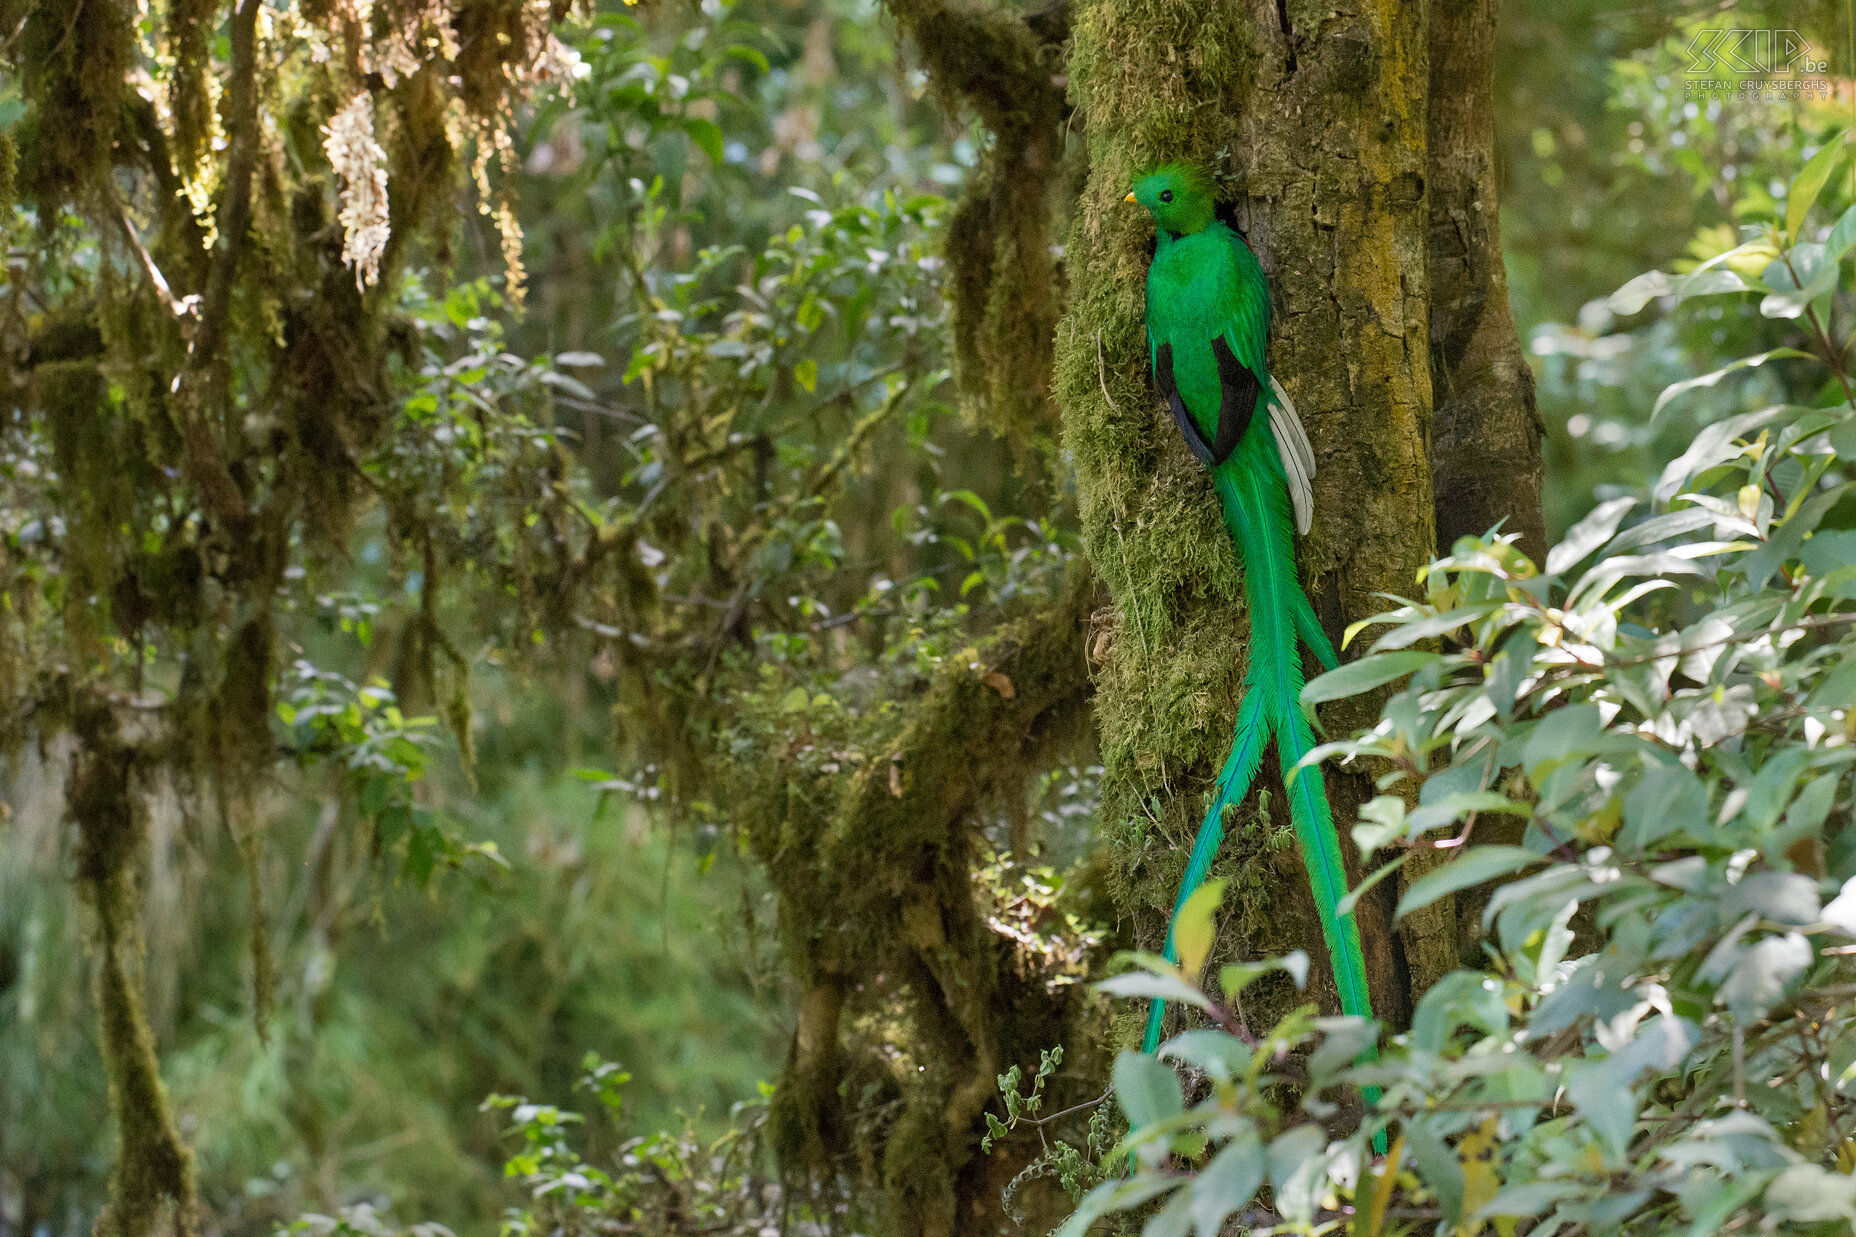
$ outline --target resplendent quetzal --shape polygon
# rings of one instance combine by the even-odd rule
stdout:
[[[1223,811],[1246,797],[1266,746],[1274,738],[1287,789],[1293,825],[1311,885],[1344,1012],[1372,1017],[1357,925],[1337,908],[1347,891],[1344,866],[1319,767],[1295,768],[1315,744],[1299,704],[1304,675],[1299,644],[1306,644],[1325,669],[1336,666],[1336,655],[1296,577],[1293,533],[1307,533],[1312,517],[1313,452],[1292,403],[1265,366],[1271,300],[1264,273],[1245,241],[1214,215],[1213,183],[1205,170],[1169,164],[1143,177],[1125,199],[1145,207],[1157,225],[1157,246],[1146,282],[1146,321],[1153,374],[1192,453],[1208,466],[1243,568],[1250,627],[1247,671],[1233,741],[1184,873],[1173,915],[1204,880],[1223,837]],[[1152,1002],[1142,1049],[1151,1053],[1158,1044],[1165,1006]],[[1177,961],[1172,925],[1164,947],[1167,960]]]

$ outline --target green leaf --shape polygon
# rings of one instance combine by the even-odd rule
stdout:
[[[1175,1036],[1160,1048],[1159,1056],[1165,1059],[1181,1061],[1202,1071],[1218,1082],[1227,1082],[1243,1076],[1252,1056],[1252,1049],[1234,1036],[1222,1031],[1206,1028],[1195,1028]]]
[[[816,388],[818,368],[816,360],[808,357],[801,360],[794,365],[793,372],[795,380],[800,387],[808,393],[814,392]]]
[[[1288,973],[1299,989],[1305,986],[1309,960],[1305,951],[1295,950],[1286,955],[1257,962],[1241,962],[1222,967],[1220,971],[1220,986],[1227,1000],[1235,1000],[1244,989],[1263,976],[1277,970]]]
[[[1810,943],[1797,932],[1781,936],[1766,937],[1740,952],[1732,973],[1717,993],[1717,1002],[1726,1005],[1736,1022],[1746,1026],[1758,1020],[1783,996],[1791,983],[1810,966],[1814,956]]]
[[[1676,281],[1662,270],[1651,270],[1633,278],[1610,295],[1606,301],[1607,308],[1612,312],[1621,316],[1633,315],[1641,311],[1649,301],[1670,294]]]
[[[1856,205],[1851,205],[1837,221],[1831,230],[1825,242],[1824,261],[1830,265],[1837,265],[1856,242]]]
[[[1393,795],[1380,795],[1363,805],[1359,812],[1361,822],[1352,828],[1351,836],[1363,860],[1369,858],[1381,848],[1406,835],[1408,824],[1408,806],[1403,798]]]
[[[1597,1132],[1608,1148],[1614,1162],[1623,1160],[1636,1124],[1638,1101],[1633,1091],[1607,1061],[1573,1067],[1565,1084],[1567,1095],[1587,1125]]]
[[[1840,130],[1811,158],[1793,181],[1787,201],[1786,230],[1795,243],[1809,210],[1844,157],[1847,147]]]
[[[1667,504],[1686,488],[1692,478],[1741,453],[1741,448],[1734,445],[1736,440],[1787,412],[1785,407],[1774,407],[1725,419],[1703,427],[1682,454],[1665,467],[1653,491],[1653,499],[1660,504]]]
[[[1780,567],[1797,553],[1804,540],[1844,496],[1838,488],[1817,493],[1791,517],[1773,530],[1769,540],[1740,561],[1739,567],[1745,574],[1748,585],[1755,589],[1763,589]]]
[[[1408,851],[1396,859],[1382,866],[1345,895],[1336,905],[1336,915],[1345,916],[1353,912],[1360,898],[1379,883],[1403,867],[1412,854]],[[1359,831],[1356,827],[1355,833],[1357,837]]]
[[[1600,745],[1603,733],[1601,714],[1597,705],[1588,703],[1561,708],[1548,713],[1529,735],[1524,749],[1522,762],[1530,779],[1538,787],[1552,771],[1569,759],[1592,752]]]
[[[1222,901],[1226,883],[1222,878],[1205,882],[1187,898],[1176,914],[1173,929],[1176,952],[1186,976],[1197,976],[1201,971],[1214,939],[1216,930],[1214,916]]]
[[[1334,1077],[1377,1044],[1378,1026],[1369,1018],[1352,1016],[1320,1020],[1319,1025],[1326,1035],[1308,1059],[1308,1068],[1313,1090],[1322,1090],[1333,1081]]]
[[[1788,1165],[1770,1184],[1765,1198],[1774,1220],[1790,1222],[1786,1227],[1837,1222],[1837,1227],[1847,1232],[1851,1222],[1856,1220],[1856,1178],[1809,1163]]]
[[[1803,926],[1817,922],[1822,911],[1815,878],[1799,873],[1760,871],[1747,874],[1723,893],[1718,902],[1719,913],[1724,921],[1736,919],[1748,911],[1756,911],[1763,919],[1790,926]]]
[[[770,64],[766,55],[756,48],[743,44],[736,44],[725,48],[724,56],[743,60],[752,65],[763,73],[770,71]]]
[[[1707,830],[1709,826],[1707,793],[1699,778],[1679,762],[1648,764],[1641,778],[1626,796],[1624,803],[1624,826],[1617,839],[1620,848],[1630,852],[1639,852],[1661,839],[1684,829]]]
[[[1301,1169],[1307,1160],[1324,1153],[1327,1141],[1325,1132],[1319,1125],[1303,1124],[1293,1127],[1274,1139],[1268,1149],[1269,1176],[1279,1190]]]
[[[1500,602],[1486,602],[1457,608],[1399,623],[1374,642],[1372,652],[1384,652],[1406,648],[1413,644],[1453,632],[1493,613],[1501,607]]]
[[[1472,1215],[1471,1219],[1504,1217],[1519,1218],[1532,1218],[1542,1215],[1561,1201],[1578,1197],[1596,1188],[1575,1182],[1547,1181],[1522,1184],[1505,1188]]]
[[[1455,824],[1472,813],[1494,813],[1526,817],[1533,816],[1533,805],[1510,799],[1499,792],[1486,790],[1468,790],[1449,793],[1431,802],[1421,802],[1420,807],[1410,813],[1408,827],[1412,836],[1419,836],[1426,832]],[[1425,787],[1430,789],[1435,779]]]
[[[1767,318],[1791,320],[1801,316],[1808,305],[1835,287],[1840,265],[1824,260],[1824,246],[1805,241],[1797,245],[1767,268],[1763,281],[1773,290],[1761,300],[1760,313]]]
[[[1548,575],[1560,575],[1611,539],[1621,521],[1638,502],[1634,497],[1622,497],[1601,503],[1569,529],[1566,537],[1549,551],[1545,566]]]
[[[1419,1177],[1436,1194],[1443,1213],[1446,1229],[1454,1227],[1460,1217],[1465,1183],[1463,1169],[1452,1150],[1442,1139],[1434,1128],[1436,1118],[1420,1118],[1412,1121],[1405,1133]]]
[[[1791,358],[1814,359],[1811,354],[1789,347],[1780,347],[1749,357],[1739,359],[1708,373],[1671,384],[1658,396],[1651,409],[1651,420],[1655,420],[1670,402],[1689,391],[1715,386],[1726,376],[1743,369],[1759,367],[1771,360]]]
[[[684,117],[681,122],[683,129],[713,163],[719,166],[723,163],[724,136],[719,126],[711,120],[697,117]]]
[[[1190,1005],[1202,1009],[1210,1009],[1210,1001],[1201,990],[1180,978],[1141,971],[1132,971],[1103,980],[1094,985],[1097,990],[1116,997],[1156,999]]]
[[[1118,1056],[1112,1071],[1112,1080],[1119,1105],[1129,1121],[1132,1133],[1177,1115],[1185,1109],[1180,1081],[1175,1071],[1151,1055],[1123,1050]]]
[[[1185,1179],[1157,1174],[1142,1174],[1129,1179],[1107,1181],[1095,1187],[1080,1202],[1077,1209],[1056,1232],[1055,1237],[1082,1237],[1097,1219],[1115,1212],[1133,1209],[1182,1184]]]
[[[1323,674],[1308,683],[1300,694],[1301,703],[1305,709],[1324,702],[1361,694],[1405,676],[1440,659],[1441,654],[1420,650],[1405,650],[1371,655]]]
[[[1192,1226],[1191,1191],[1182,1189],[1175,1192],[1166,1205],[1148,1219],[1141,1231],[1141,1237],[1186,1237]]]
[[[1197,1237],[1218,1237],[1229,1214],[1246,1206],[1254,1197],[1263,1180],[1266,1169],[1265,1154],[1253,1127],[1248,1126],[1209,1163],[1192,1183],[1190,1212]]]
[[[1841,776],[1840,772],[1832,771],[1824,774],[1807,784],[1787,810],[1785,817],[1785,832],[1792,837],[1815,836],[1824,824],[1834,804]]]
[[[1400,901],[1396,914],[1402,917],[1456,891],[1511,873],[1543,860],[1542,856],[1519,846],[1487,845],[1472,847],[1456,860],[1422,875],[1409,887]]]
[[[1753,254],[1770,257],[1774,251],[1764,239],[1740,245],[1716,255],[1694,270],[1679,277],[1653,270],[1633,278],[1607,298],[1606,305],[1615,315],[1628,316],[1639,313],[1650,300],[1670,296],[1678,303],[1694,297],[1751,291],[1765,291],[1763,284],[1749,280],[1737,271],[1724,268],[1721,264]]]

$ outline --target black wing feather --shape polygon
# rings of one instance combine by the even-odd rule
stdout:
[[[1262,377],[1237,359],[1224,338],[1220,336],[1212,341],[1212,345],[1219,371],[1222,395],[1216,438],[1213,447],[1214,463],[1222,463],[1235,449],[1250,425],[1262,388]]]
[[[1213,442],[1207,442],[1183,402],[1174,379],[1171,345],[1162,343],[1156,355],[1156,377],[1161,392],[1192,454],[1210,468],[1228,459],[1242,439],[1253,417],[1262,386],[1261,377],[1237,359],[1225,340],[1221,337],[1213,341],[1213,349],[1219,370],[1222,392],[1217,428]]]

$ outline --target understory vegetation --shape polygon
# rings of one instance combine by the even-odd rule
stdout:
[[[0,898],[0,1237],[537,1237],[628,1234],[1451,1234],[1848,1233],[1856,1218],[1856,113],[1834,9],[1608,12],[1609,5],[1465,0],[1404,24],[1390,0],[1216,6],[1125,0],[1029,5],[958,0],[358,0],[0,0]],[[1151,388],[1138,289],[1153,238],[1120,197],[1132,172],[1163,157],[1205,162],[1276,287],[1272,362],[1300,403],[1322,465],[1304,583],[1343,655],[1301,698],[1328,741],[1294,775],[1329,779],[1380,1018],[1339,1018],[1278,779],[1232,810],[1213,878],[1180,914],[1178,965],[1158,956],[1179,874],[1241,692],[1248,618],[1216,502]],[[1719,27],[1800,30],[1832,64],[1824,91],[1696,93],[1692,47]],[[1152,997],[1176,1007],[1157,1055],[1129,1051]]]

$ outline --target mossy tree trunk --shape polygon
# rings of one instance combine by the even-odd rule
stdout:
[[[976,651],[974,667],[958,659],[945,665],[898,735],[848,782],[811,782],[784,764],[769,775],[790,788],[777,815],[758,817],[748,836],[778,896],[782,942],[801,993],[796,1029],[772,1117],[774,1141],[788,1165],[821,1180],[838,1173],[874,1190],[883,1232],[934,1237],[1006,1231],[1001,1192],[1037,1149],[1024,1141],[988,1157],[976,1152],[1000,1073],[1076,1033],[1081,989],[1057,984],[986,912],[978,872],[984,861],[978,824],[986,812],[1025,798],[1027,781],[1075,740],[1090,689],[1081,667],[1089,614],[1098,599],[1094,580],[1079,568],[1050,608],[1007,627]]]
[[[1086,549],[1116,601],[1116,632],[1097,696],[1106,767],[1103,814],[1123,905],[1136,916],[1143,943],[1157,945],[1212,778],[1228,747],[1245,664],[1246,627],[1238,567],[1204,471],[1184,449],[1147,376],[1141,288],[1152,245],[1151,223],[1121,199],[1137,174],[1163,160],[1197,161],[1215,170],[1224,206],[1271,276],[1271,367],[1297,401],[1318,455],[1315,529],[1297,546],[1304,582],[1337,643],[1346,624],[1384,608],[1376,593],[1405,593],[1434,550],[1438,513],[1450,512],[1452,534],[1509,514],[1538,529],[1538,436],[1501,277],[1491,186],[1487,0],[1465,0],[1436,19],[1472,30],[1440,35],[1425,4],[1372,0],[1320,5],[1277,0],[1210,6],[1179,0],[1099,0],[1076,9],[1070,97],[1086,123],[1089,171],[1066,256],[1071,302],[1057,333],[1057,392],[1078,475]],[[1236,816],[1215,873],[1232,879],[1225,950],[1251,956],[1305,946],[1318,955],[1320,936],[1276,780],[1269,780]],[[1395,884],[1358,908],[1376,1007],[1382,1017],[1402,1023],[1423,986],[1458,962],[1459,932],[1448,901],[1394,924]],[[1328,771],[1329,788],[1343,840],[1371,781]],[[1377,701],[1365,698],[1325,710],[1325,727],[1342,732],[1371,721]],[[1439,396],[1450,415],[1450,450],[1439,457],[1432,438]],[[1497,462],[1478,468],[1481,438],[1488,437]],[[1448,66],[1430,63],[1440,44]]]
[[[111,1200],[96,1220],[95,1237],[147,1237],[151,1232],[186,1237],[198,1230],[192,1154],[180,1140],[159,1072],[155,1043],[143,1009],[142,942],[136,872],[146,845],[145,809],[138,787],[140,753],[123,738],[108,702],[83,697],[74,710],[74,732],[78,740],[66,785],[67,808],[76,832],[76,878],[93,914],[99,963],[96,985],[100,1044],[113,1109],[119,1121],[121,1146],[111,1178]]]

